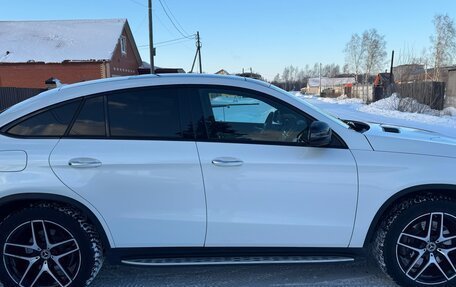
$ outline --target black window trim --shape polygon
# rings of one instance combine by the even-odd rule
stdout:
[[[43,135],[39,136],[29,136],[10,134],[8,131],[15,126],[37,115],[48,111],[52,109],[60,107],[70,103],[79,101],[79,105],[74,114],[64,133],[65,134],[72,123],[75,119],[79,109],[81,108],[84,100],[82,96],[64,101],[39,109],[21,117],[10,122],[6,124],[0,128],[0,134],[11,138],[26,139],[59,139],[63,136],[47,136]]]
[[[290,104],[273,96],[254,90],[246,88],[226,85],[208,84],[168,84],[166,85],[158,85],[128,88],[115,90],[105,91],[99,93],[82,96],[57,103],[52,105],[35,111],[10,122],[0,128],[0,134],[11,138],[30,139],[85,139],[108,140],[138,140],[161,141],[184,141],[205,142],[224,143],[245,144],[268,145],[284,146],[305,147],[310,147],[301,143],[284,142],[224,140],[223,141],[209,138],[206,124],[204,124],[202,134],[197,134],[198,124],[196,121],[202,117],[205,119],[203,103],[199,89],[219,89],[238,90],[245,93],[250,93],[257,94],[264,98],[280,104],[315,121],[316,119]],[[186,121],[180,116],[182,138],[156,137],[114,137],[110,135],[109,122],[109,113],[106,112],[107,106],[107,96],[117,93],[122,93],[128,91],[146,90],[153,88],[175,88],[178,94],[179,103],[190,103],[193,105],[198,105],[203,113],[202,115],[190,107],[190,118],[186,120],[192,122],[193,132],[193,136],[186,138],[182,129],[182,123]],[[79,106],[66,130],[64,136],[22,136],[9,134],[7,131],[15,125],[35,115],[69,103],[73,101],[80,101]],[[67,134],[71,129],[84,104],[86,99],[104,95],[105,117],[107,127],[106,136],[69,136]],[[333,134],[342,145],[339,147],[316,147],[323,148],[348,149],[348,146],[342,138],[333,129]],[[179,114],[182,115],[181,105],[179,104]],[[185,100],[186,96],[190,99]]]
[[[280,99],[259,91],[241,87],[221,85],[201,84],[196,85],[192,85],[198,96],[202,111],[203,111],[203,116],[206,121],[207,117],[207,110],[209,107],[205,106],[204,102],[206,101],[200,90],[207,90],[214,89],[237,91],[247,94],[251,94],[259,96],[260,99],[263,98],[270,102],[279,104],[291,110],[296,113],[313,121],[318,121],[315,118],[294,106]],[[268,145],[302,147],[312,147],[303,143],[293,142],[262,141],[254,140],[247,140],[213,139],[209,138],[209,133],[207,124],[204,124],[205,133],[205,137],[198,137],[196,141],[203,142],[225,143],[244,144]],[[339,142],[341,146],[332,146],[314,147],[317,148],[347,149],[348,149],[348,146],[342,138],[333,130],[333,134]]]
[[[195,132],[195,125],[194,125],[191,111],[186,113],[189,115],[186,120],[182,115],[186,114],[182,110],[185,106],[184,102],[189,104],[190,100],[185,100],[186,96],[184,91],[188,91],[188,85],[154,85],[152,86],[135,87],[115,90],[105,91],[99,93],[81,96],[54,104],[32,112],[15,120],[14,120],[0,128],[0,134],[11,138],[30,139],[84,139],[107,140],[138,140],[161,141],[195,141],[196,137]],[[161,88],[175,89],[178,98],[179,120],[180,131],[183,137],[155,137],[146,136],[142,137],[122,136],[110,136],[109,119],[109,115],[107,103],[107,97],[110,95],[134,91],[138,91],[154,89],[163,89]],[[69,103],[74,101],[80,101],[79,105],[74,114],[63,136],[24,136],[9,134],[8,130],[14,126],[36,115]],[[104,96],[104,102],[106,130],[106,136],[85,136],[77,135],[75,136],[69,135],[69,133],[81,111],[85,103],[89,98]],[[189,122],[191,123],[192,131],[191,130],[192,135],[186,137],[184,130],[185,129],[184,125]]]

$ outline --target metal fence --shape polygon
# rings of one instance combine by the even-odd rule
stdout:
[[[0,110],[3,110],[15,104],[34,96],[46,90],[44,89],[19,88],[7,87],[0,87]]]

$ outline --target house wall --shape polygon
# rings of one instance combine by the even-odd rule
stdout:
[[[59,79],[62,83],[68,84],[102,78],[106,77],[104,69],[105,64],[100,62],[74,63],[68,62],[70,63],[53,64],[37,63],[30,63],[0,64],[0,87],[34,88],[45,88],[45,80],[46,80],[52,77]]]
[[[130,34],[126,32],[125,27],[122,33],[122,36],[126,37],[127,41],[127,50],[126,54],[121,53],[120,40],[118,40],[110,65],[110,76],[116,76],[137,75],[138,73],[139,64],[135,56],[133,48],[132,39],[130,38]]]
[[[448,74],[448,80],[446,88],[446,92],[445,105],[446,107],[453,106],[451,107],[456,107],[456,70],[450,70]]]

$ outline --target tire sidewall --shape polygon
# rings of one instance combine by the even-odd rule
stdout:
[[[455,278],[447,282],[439,284],[422,284],[411,280],[402,270],[397,260],[396,253],[396,246],[399,236],[406,227],[414,220],[420,216],[436,212],[441,212],[450,214],[456,217],[456,203],[445,201],[431,201],[410,206],[410,207],[402,211],[394,220],[391,224],[391,227],[385,238],[384,251],[384,258],[387,270],[387,271],[397,282],[402,284],[405,286],[417,286],[421,287],[428,286],[454,286],[456,283]]]
[[[6,270],[3,254],[4,245],[8,237],[12,231],[22,224],[34,220],[45,220],[53,222],[62,226],[73,236],[79,246],[81,257],[81,263],[79,271],[75,279],[69,286],[76,287],[85,286],[87,280],[91,275],[92,269],[95,263],[94,256],[94,252],[89,238],[81,226],[77,219],[65,213],[53,208],[43,208],[29,208],[8,217],[0,224],[0,246],[1,250],[0,269],[0,277],[4,282],[5,286],[17,286]]]

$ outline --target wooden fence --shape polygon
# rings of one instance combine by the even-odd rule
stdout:
[[[432,109],[441,110],[444,108],[445,98],[445,82],[422,82],[417,82],[396,84],[395,89],[396,93],[402,98],[412,98],[416,100],[420,103],[430,106]]]
[[[15,104],[34,96],[46,90],[44,89],[40,89],[20,88],[4,87],[0,87],[0,110],[3,110]]]

